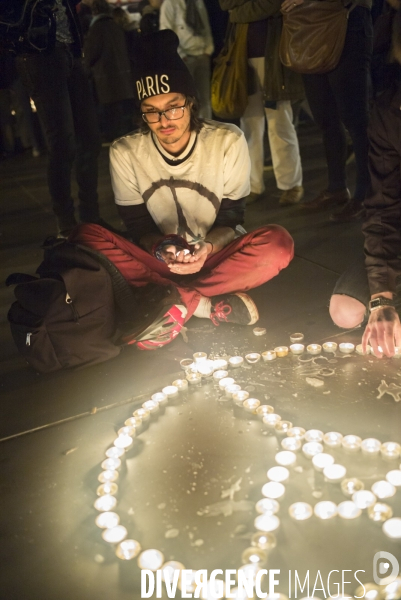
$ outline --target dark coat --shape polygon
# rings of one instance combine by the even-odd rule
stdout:
[[[282,0],[219,0],[220,5],[223,10],[230,10],[230,21],[234,23],[248,23],[268,19],[267,32],[267,39],[265,53],[265,73],[264,96],[265,101],[270,102],[285,100],[296,101],[304,98],[305,96],[301,75],[283,66],[279,57],[279,47],[282,25],[282,17],[280,11]]]
[[[84,43],[84,58],[86,66],[91,70],[94,78],[98,99],[101,104],[109,104],[134,97],[132,80],[124,30],[116,23],[110,15],[100,15],[90,27]]]

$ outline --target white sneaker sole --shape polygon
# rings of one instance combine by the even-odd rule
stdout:
[[[249,312],[251,317],[251,321],[247,325],[252,325],[256,323],[259,319],[259,313],[256,305],[252,299],[251,297],[244,293],[236,293],[235,295],[237,296],[243,301]]]

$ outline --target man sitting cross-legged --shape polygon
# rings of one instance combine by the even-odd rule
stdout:
[[[286,230],[276,225],[265,226],[240,236],[236,228],[243,222],[245,198],[249,193],[250,162],[245,137],[236,126],[197,119],[197,105],[193,80],[177,52],[178,38],[171,30],[163,31],[143,37],[137,54],[135,82],[143,119],[142,130],[123,137],[113,143],[110,150],[111,174],[116,203],[132,241],[122,238],[96,225],[82,225],[75,230],[70,239],[100,251],[108,257],[132,286],[142,288],[144,297],[149,298],[148,290],[160,298],[157,312],[151,310],[150,322],[144,322],[135,334],[130,334],[130,341],[142,349],[153,349],[169,343],[179,332],[184,322],[193,316],[210,319],[216,325],[222,322],[252,325],[259,317],[255,303],[245,292],[268,281],[288,265],[293,256],[293,240]]]

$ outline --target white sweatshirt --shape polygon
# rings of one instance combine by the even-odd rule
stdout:
[[[178,51],[181,57],[192,56],[198,56],[204,54],[212,55],[214,49],[214,45],[207,11],[203,0],[196,0],[197,7],[204,26],[204,31],[202,36],[195,36],[191,28],[187,25],[185,20],[186,10],[186,0],[164,0],[161,6],[160,13],[160,29],[171,29],[176,33],[180,41]]]

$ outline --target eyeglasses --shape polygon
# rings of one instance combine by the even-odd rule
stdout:
[[[187,106],[186,104],[179,107],[175,107],[168,109],[164,111],[151,111],[144,113],[142,113],[142,117],[145,122],[150,123],[156,123],[160,122],[162,115],[168,120],[176,120],[181,119],[184,115],[184,111]]]

